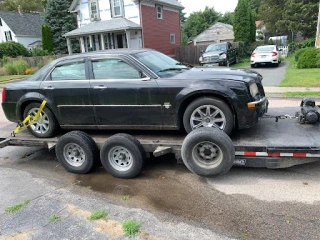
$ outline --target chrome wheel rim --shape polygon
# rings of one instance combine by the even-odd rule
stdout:
[[[86,156],[83,149],[77,144],[73,143],[69,143],[65,145],[63,151],[64,157],[68,164],[74,167],[79,167],[83,165],[86,159]]]
[[[109,151],[108,158],[111,165],[115,170],[120,171],[125,171],[129,170],[132,166],[133,162],[133,158],[132,155],[128,149],[124,147],[120,146],[115,146]]]
[[[43,111],[42,111],[39,116],[34,123],[30,126],[33,132],[40,133],[38,134],[43,134],[47,133],[50,129],[50,124],[48,115]],[[38,111],[38,108],[33,108],[29,110],[28,115],[30,115],[30,121],[35,117]]]
[[[204,105],[195,109],[191,115],[190,122],[191,127],[192,129],[196,129],[202,127],[211,127],[218,128],[222,130],[225,128],[226,124],[226,118],[224,114],[220,109],[215,106],[211,105]]]
[[[205,142],[198,143],[193,149],[192,151],[192,155],[195,162],[200,166],[207,169],[214,168],[220,165],[223,159],[223,154],[219,146],[211,142],[209,142],[205,141]]]

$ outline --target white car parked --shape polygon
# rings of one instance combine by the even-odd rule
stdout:
[[[262,65],[271,64],[277,67],[278,67],[279,63],[281,63],[281,50],[278,49],[276,45],[267,45],[265,46],[260,46],[255,49],[251,56],[251,67],[253,68],[257,66],[258,65]]]

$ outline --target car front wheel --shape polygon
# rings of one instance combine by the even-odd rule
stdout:
[[[224,131],[226,134],[230,134],[234,126],[234,119],[233,114],[230,108],[226,103],[219,99],[215,98],[206,97],[204,98],[200,98],[192,102],[186,109],[183,118],[183,124],[185,129],[188,133],[196,129],[203,127],[210,127],[217,128]]]
[[[58,122],[56,120],[52,112],[46,107],[44,107],[39,116],[28,128],[29,131],[35,136],[41,138],[46,138],[54,136],[59,128]],[[30,121],[35,117],[41,104],[36,102],[30,104],[25,108],[23,116],[25,118],[29,115],[31,116]]]

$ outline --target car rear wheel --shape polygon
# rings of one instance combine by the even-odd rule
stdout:
[[[230,108],[226,103],[219,99],[215,98],[206,97],[204,98],[200,98],[192,102],[186,109],[183,118],[183,123],[185,129],[188,133],[198,128],[205,127],[210,127],[217,128],[224,131],[226,134],[230,134],[234,126],[234,119],[233,114]]]
[[[30,133],[37,137],[42,138],[46,138],[51,137],[55,135],[59,128],[59,127],[58,123],[53,114],[47,107],[44,107],[39,116],[32,125],[29,126],[28,129]],[[36,115],[41,104],[36,102],[35,102],[28,105],[27,106],[24,111],[23,117],[26,118],[29,114],[31,118],[31,121]]]
[[[257,66],[255,64],[251,64],[251,68],[255,68]]]

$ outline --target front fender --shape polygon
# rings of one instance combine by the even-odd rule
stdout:
[[[40,103],[45,100],[47,102],[46,105],[52,112],[55,112],[56,108],[50,99],[40,93],[35,92],[31,92],[22,96],[18,101],[16,105],[16,115],[18,119],[22,120],[23,118],[23,113],[22,109],[24,109],[28,103],[29,102],[38,102]],[[59,123],[59,119],[57,119],[58,121]],[[58,117],[56,116],[55,116],[56,118]]]

